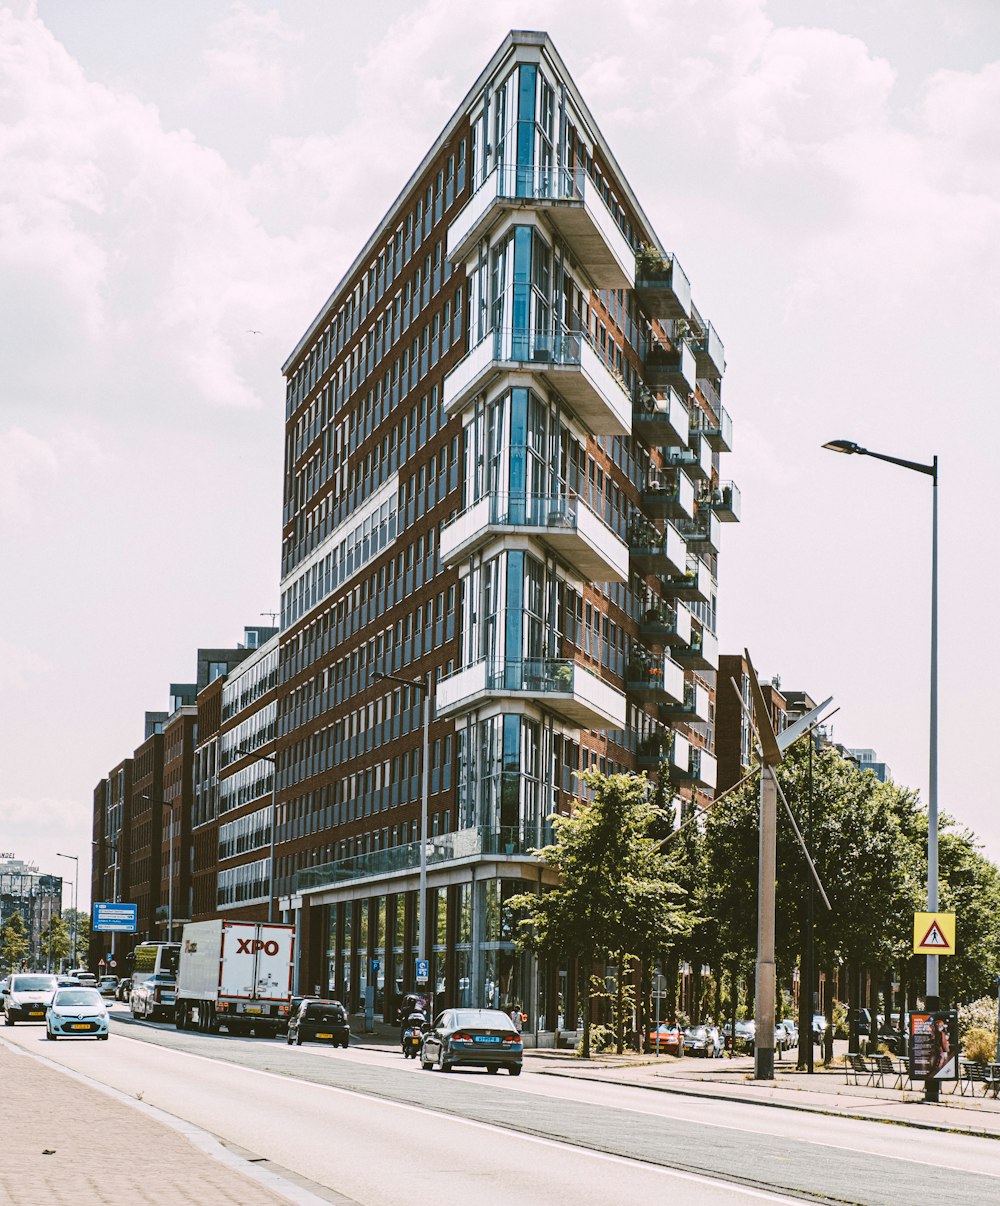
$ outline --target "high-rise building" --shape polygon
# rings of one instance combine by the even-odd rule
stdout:
[[[278,724],[277,891],[300,932],[302,982],[390,1016],[400,992],[413,987],[420,954],[440,1002],[524,1006],[533,1030],[576,1026],[575,973],[567,966],[538,967],[515,953],[504,902],[517,891],[544,889],[548,873],[531,850],[546,843],[551,813],[568,812],[585,790],[579,771],[651,769],[689,800],[708,802],[715,787],[714,726],[717,570],[721,523],[739,518],[739,491],[720,477],[720,456],[731,448],[732,424],[721,400],[724,346],[695,304],[685,272],[654,231],[548,35],[515,31],[504,40],[283,366],[287,381]],[[421,951],[417,894],[422,846],[427,868],[426,939]],[[424,762],[423,705],[431,704]],[[425,782],[427,827],[420,831]]]
[[[845,755],[855,761],[861,770],[869,770],[883,783],[892,780],[891,768],[884,762],[879,759],[876,751],[870,748],[846,748],[844,751]]]
[[[0,928],[6,925],[15,913],[20,913],[29,947],[26,963],[31,968],[54,968],[56,964],[42,939],[48,932],[48,928],[53,917],[61,916],[63,883],[62,876],[39,872],[38,866],[17,858],[10,852],[4,852],[0,857]]]

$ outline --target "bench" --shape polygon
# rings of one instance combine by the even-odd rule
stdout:
[[[869,1075],[866,1083],[873,1086],[884,1087],[884,1079],[886,1075],[897,1077],[897,1087],[899,1087],[898,1080],[898,1072],[891,1056],[879,1054],[870,1058],[868,1066]]]
[[[870,1075],[870,1070],[864,1056],[857,1053],[848,1053],[846,1057],[845,1069],[846,1083],[860,1084],[859,1077],[863,1076],[867,1079]]]
[[[984,1084],[984,1093],[987,1074],[987,1065],[977,1061],[962,1061],[960,1067],[960,1076],[952,1092],[957,1088],[961,1095],[965,1096],[967,1089],[974,1097],[979,1084]]]
[[[995,1100],[1000,1090],[1000,1064],[992,1063],[985,1066],[985,1070],[983,1078],[984,1088],[984,1097],[986,1092],[991,1092]]]

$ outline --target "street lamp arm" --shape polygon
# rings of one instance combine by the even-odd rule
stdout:
[[[264,761],[276,766],[276,758],[270,755],[264,754],[249,750],[243,747],[235,747],[234,752],[239,755],[252,758],[259,761]]]
[[[374,670],[373,675],[374,679],[386,680],[390,680],[413,688],[425,692],[428,690],[427,684],[419,680],[411,680],[407,678],[390,673]]]
[[[859,455],[866,456],[912,470],[932,477],[936,484],[937,476],[937,458],[929,465],[872,451],[861,446],[851,441],[839,439],[830,441],[821,446],[825,449],[848,455]]]

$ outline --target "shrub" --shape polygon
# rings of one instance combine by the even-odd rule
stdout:
[[[995,1001],[988,996],[958,1007],[960,1037],[964,1038],[973,1029],[983,1030],[991,1032],[995,1035],[997,1022],[997,1006]]]
[[[834,1000],[833,1023],[834,1037],[838,1039],[843,1039],[849,1037],[848,1013],[847,1004],[839,1001]]]
[[[970,1061],[982,1063],[989,1063],[994,1060],[996,1044],[995,1032],[974,1026],[966,1034],[962,1044],[962,1051],[965,1058]]]
[[[616,1040],[613,1027],[600,1024],[592,1024],[590,1028],[590,1043],[592,1052],[604,1052],[614,1048]],[[583,1040],[582,1034],[576,1049],[578,1055],[582,1055]]]

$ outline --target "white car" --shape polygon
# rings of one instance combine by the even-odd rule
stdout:
[[[100,994],[95,988],[82,986],[57,989],[46,1014],[46,1038],[53,1041],[61,1037],[78,1037],[91,1036],[104,1040],[109,1038],[109,1017],[107,1008]]]
[[[44,1020],[46,1009],[57,987],[57,979],[56,975],[33,973],[15,973],[10,976],[8,990],[4,999],[4,1017],[5,1025],[12,1026],[18,1021]]]

